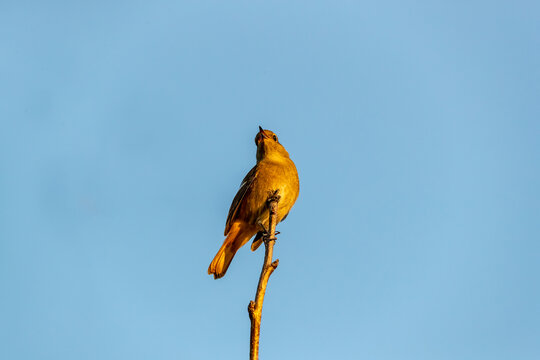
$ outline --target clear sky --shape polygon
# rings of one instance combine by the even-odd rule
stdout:
[[[89,359],[240,359],[248,357],[249,320],[246,306],[254,295],[264,252],[241,248],[224,279],[214,280],[205,271],[221,243],[228,208],[244,175],[255,163],[254,137],[259,125],[276,132],[298,166],[301,185],[300,198],[284,223],[274,252],[281,264],[270,280],[262,320],[261,359],[326,359],[417,360],[540,359],[540,4],[536,1],[167,1],[2,1],[0,8],[0,359],[80,360]]]

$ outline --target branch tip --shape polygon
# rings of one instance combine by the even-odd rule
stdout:
[[[279,189],[278,189],[274,191],[269,191],[268,194],[267,203],[270,204],[270,203],[276,201],[274,202],[279,202],[279,201],[281,197],[279,194]]]

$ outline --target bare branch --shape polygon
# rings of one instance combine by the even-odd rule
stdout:
[[[251,321],[250,344],[250,360],[258,360],[260,329],[262,310],[264,298],[268,281],[270,276],[279,264],[279,260],[272,261],[273,249],[275,242],[278,203],[280,199],[279,190],[269,192],[267,203],[269,210],[269,223],[268,230],[263,238],[265,246],[265,253],[264,260],[258,284],[255,301],[250,301],[248,308],[249,317]]]

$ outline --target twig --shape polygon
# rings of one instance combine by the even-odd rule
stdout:
[[[250,342],[250,360],[258,360],[260,329],[262,310],[265,293],[269,277],[278,266],[279,260],[272,262],[273,248],[275,241],[278,202],[280,201],[279,190],[270,192],[267,201],[269,212],[269,221],[268,230],[263,238],[265,246],[265,254],[264,261],[259,280],[256,294],[255,301],[250,301],[248,308],[249,317],[251,321]]]

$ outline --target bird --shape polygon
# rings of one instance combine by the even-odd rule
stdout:
[[[256,234],[250,249],[254,252],[261,244],[269,222],[269,210],[267,206],[267,200],[270,194],[279,191],[280,199],[278,205],[277,224],[286,218],[297,199],[299,194],[299,180],[296,166],[274,132],[265,130],[259,125],[259,131],[254,139],[257,147],[256,158],[256,164],[248,173],[243,180],[237,193],[233,200],[228,213],[224,233],[226,237],[221,247],[208,267],[208,274],[213,275],[215,279],[223,278],[237,251],[250,240]]]

